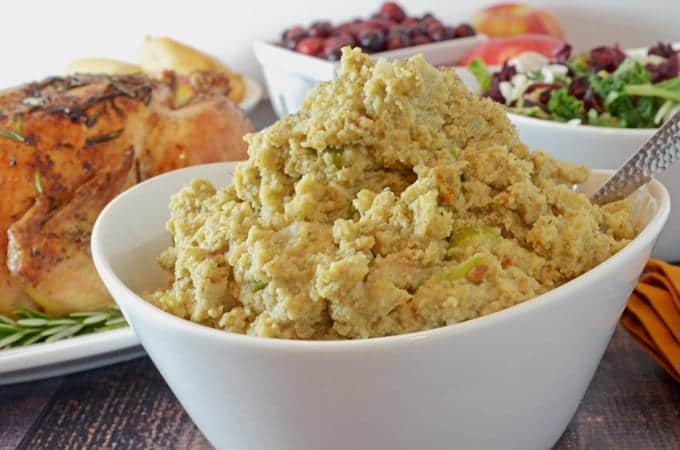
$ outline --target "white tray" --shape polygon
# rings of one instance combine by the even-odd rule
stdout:
[[[5,350],[0,350],[0,385],[25,382],[87,370],[133,359],[144,355],[145,353],[132,329],[128,327],[121,329],[101,332],[72,338],[51,343],[41,343]]]

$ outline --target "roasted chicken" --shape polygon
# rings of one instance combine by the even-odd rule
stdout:
[[[133,184],[160,173],[190,165],[219,161],[244,159],[247,151],[242,136],[253,129],[246,116],[228,97],[228,81],[215,74],[194,74],[191,95],[178,95],[178,82],[171,72],[160,79],[152,79],[144,75],[80,75],[49,79],[0,92],[0,313],[11,314],[20,305],[39,306],[50,314],[61,315],[78,310],[91,310],[106,306],[111,300],[95,271],[90,255],[89,239],[93,222],[109,200]]]

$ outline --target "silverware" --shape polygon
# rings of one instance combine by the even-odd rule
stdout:
[[[596,204],[604,204],[625,198],[650,180],[653,175],[658,175],[680,159],[680,112],[677,112],[658,129],[656,133],[611,176],[591,197],[591,201]]]

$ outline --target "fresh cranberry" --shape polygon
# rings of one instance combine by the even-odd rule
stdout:
[[[299,26],[294,26],[282,32],[282,45],[289,49],[294,50],[298,43],[299,42],[306,37],[308,37],[308,33],[303,27]]]
[[[604,70],[608,72],[613,72],[622,63],[625,58],[625,54],[621,50],[618,45],[613,46],[600,46],[592,49],[589,54],[588,58],[588,62],[591,68],[592,68],[596,71]]]
[[[459,25],[454,28],[454,37],[457,38],[461,38],[465,37],[474,36],[476,33],[475,29],[469,24],[465,23]]]
[[[384,31],[388,32],[392,30],[394,27],[399,25],[399,22],[390,19],[386,19],[381,21],[380,22],[383,27]]]
[[[343,47],[354,44],[353,38],[349,35],[343,35],[341,36],[336,36],[330,37],[325,39],[323,43],[323,56],[328,60],[333,61],[338,61],[341,57]]]
[[[375,29],[369,28],[370,29],[365,29],[359,32],[358,41],[361,48],[370,53],[383,51],[385,48],[385,39],[384,34],[380,31]]]
[[[406,18],[406,14],[405,13],[401,6],[394,2],[386,2],[381,6],[380,11],[381,14],[397,22],[400,22]]]
[[[386,45],[387,50],[394,50],[407,47],[411,45],[411,40],[407,32],[401,29],[393,29],[388,35]]]
[[[384,31],[384,27],[382,23],[376,20],[368,20],[358,24],[358,27],[357,34],[361,33],[363,30],[370,29]]]
[[[421,20],[421,22],[427,25],[428,27],[437,25],[438,26],[442,26],[442,25],[441,21],[434,17],[426,17]]]
[[[353,46],[357,44],[356,39],[353,34],[348,33],[344,32],[342,32],[328,38],[337,38],[341,39],[347,43],[344,45],[348,45]]]
[[[412,40],[412,44],[415,46],[430,43],[431,41],[428,36],[422,35],[416,35]]]
[[[669,43],[665,43],[659,42],[658,44],[648,49],[648,55],[655,55],[660,56],[666,58],[670,58],[675,52],[671,44]]]
[[[442,41],[447,39],[447,35],[446,31],[444,27],[440,25],[431,25],[428,29],[428,36],[432,41],[437,42]]]
[[[322,52],[324,45],[323,39],[316,37],[310,37],[303,39],[298,43],[296,47],[296,51],[308,55],[312,56],[316,56]]]
[[[418,18],[410,17],[405,19],[401,22],[401,25],[406,26],[410,26],[417,25],[419,22]]]
[[[332,34],[333,35],[350,34],[354,35],[354,24],[351,22],[344,22],[337,26]]]
[[[404,26],[400,24],[398,24],[390,29],[387,34],[389,35],[395,33],[403,33],[408,34],[409,30],[409,27]]]
[[[406,30],[406,32],[411,39],[412,39],[419,35],[420,35],[424,34],[422,33],[418,24],[414,24],[416,25],[405,26]]]
[[[331,23],[327,21],[319,21],[321,22],[316,22],[309,26],[309,33],[310,37],[324,38],[330,36],[333,31],[333,27]]]

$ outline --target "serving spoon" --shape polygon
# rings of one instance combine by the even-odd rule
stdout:
[[[623,199],[648,182],[655,175],[662,173],[680,158],[680,111],[677,112],[658,129],[651,138],[640,147],[590,198],[591,202],[600,205]]]

